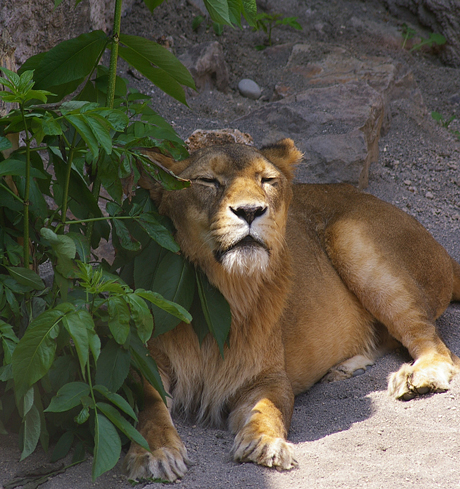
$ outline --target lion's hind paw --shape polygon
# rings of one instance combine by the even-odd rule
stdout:
[[[150,453],[143,450],[130,450],[126,456],[123,463],[123,468],[129,479],[158,479],[170,481],[172,482],[184,476],[187,471],[187,465],[191,465],[190,464],[185,447],[180,450],[173,448],[164,447],[155,450]]]
[[[260,437],[250,439],[244,436],[237,436],[234,443],[232,451],[234,460],[240,462],[252,462],[269,467],[273,467],[279,470],[290,470],[298,465],[295,459],[293,445],[282,438],[277,438],[262,434]]]
[[[374,359],[364,355],[357,355],[337,365],[330,369],[326,375],[321,380],[321,382],[333,382],[351,378],[365,373],[374,363]]]
[[[417,396],[426,394],[432,392],[442,392],[449,389],[449,384],[452,378],[458,370],[458,367],[446,361],[438,362],[430,362],[418,360],[413,365],[405,364],[398,371],[390,375],[388,388],[389,394],[394,398],[407,401],[412,399]]]

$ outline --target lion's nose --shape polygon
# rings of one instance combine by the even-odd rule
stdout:
[[[241,206],[237,208],[229,207],[234,214],[243,219],[250,225],[251,225],[254,220],[258,217],[262,216],[266,212],[267,208],[266,206],[248,205],[244,205],[246,206]]]

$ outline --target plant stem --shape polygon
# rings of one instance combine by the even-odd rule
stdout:
[[[0,187],[7,191],[7,192],[11,194],[11,196],[15,198],[17,200],[23,204],[24,204],[24,200],[19,196],[14,193],[9,187],[0,183]]]
[[[97,172],[98,164],[95,167],[95,179],[93,185],[92,193],[96,201],[99,202],[100,193],[101,185],[101,180],[98,171]],[[90,244],[91,243],[94,226],[94,222],[97,220],[104,220],[107,218],[92,218],[85,221],[89,222],[86,234],[87,238]]]
[[[67,163],[67,170],[65,182],[63,199],[62,206],[61,222],[64,224],[66,221],[66,217],[68,205],[68,201],[70,182],[71,173],[73,157],[75,152],[75,146],[77,131],[75,131],[73,141],[71,146]]]
[[[26,144],[26,176],[24,198],[23,204],[24,206],[24,232],[23,255],[24,267],[29,269],[29,208],[30,204],[29,200],[30,192],[30,169],[31,165],[30,154],[30,142],[29,133],[27,128],[27,124],[25,114],[24,107],[21,103],[20,107],[24,128],[26,136],[25,140]]]
[[[114,17],[113,32],[113,42],[111,52],[109,71],[109,79],[107,97],[106,106],[113,109],[113,104],[115,95],[115,91],[116,77],[117,68],[118,52],[119,41],[121,22],[122,4],[122,0],[116,0],[115,5]]]
[[[138,218],[138,216],[108,216],[106,217],[102,217],[92,218],[75,221],[67,221],[62,224],[81,224],[94,222],[98,221],[115,220],[120,219],[118,220],[129,219],[134,219],[134,220]]]

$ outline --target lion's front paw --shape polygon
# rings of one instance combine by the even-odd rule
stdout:
[[[163,447],[155,450],[150,453],[138,446],[131,447],[123,462],[124,470],[129,479],[160,479],[167,480],[172,482],[184,476],[187,471],[187,466],[190,462],[187,456],[186,448],[182,445],[179,449],[167,447]]]
[[[458,370],[458,367],[446,361],[438,362],[423,360],[419,360],[412,365],[408,364],[404,364],[398,372],[392,374],[389,379],[389,387],[388,385],[389,394],[397,399],[405,400],[409,400],[419,395],[426,394],[430,392],[441,392],[449,389],[449,384],[452,378]]]
[[[294,457],[294,450],[293,445],[282,438],[278,438],[263,434],[255,437],[244,433],[244,431],[236,436],[232,451],[234,460],[241,462],[253,462],[258,464],[283,470],[288,470],[298,465]]]

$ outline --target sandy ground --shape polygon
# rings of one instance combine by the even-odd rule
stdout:
[[[194,462],[186,476],[175,484],[185,489],[250,488],[423,488],[460,488],[460,376],[454,379],[448,392],[425,396],[408,402],[398,402],[386,395],[387,377],[410,358],[401,350],[384,356],[362,376],[331,384],[321,383],[297,398],[289,439],[294,444],[299,465],[297,469],[283,473],[249,464],[234,464],[228,455],[233,439],[229,432],[196,426],[176,419],[178,429]],[[326,41],[345,45],[363,53],[388,55],[410,66],[421,91],[429,114],[423,118],[416,117],[403,105],[393,107],[391,130],[381,139],[379,162],[371,167],[369,192],[397,205],[418,218],[456,259],[460,261],[460,143],[448,130],[440,127],[428,116],[433,109],[449,116],[460,112],[460,70],[442,65],[434,53],[416,53],[411,55],[397,47],[379,42],[377,25],[397,29],[405,19],[393,19],[378,1],[304,2],[286,1],[306,27],[301,32],[284,29],[279,30],[276,42]],[[245,76],[254,78],[269,93],[276,81],[276,73],[265,73],[252,46],[261,34],[226,30],[218,40],[223,45],[230,71],[230,91],[226,95],[216,92],[203,94],[190,100],[190,109],[180,107],[161,95],[155,95],[154,106],[169,120],[174,120],[180,134],[185,137],[197,128],[232,127],[230,122],[263,102],[245,100],[235,91],[238,80]],[[157,24],[150,22],[147,12],[138,3],[123,22],[132,33],[150,36],[173,35],[178,53],[197,40],[214,39],[212,32],[193,33],[190,28],[192,15],[188,4],[170,1],[160,12]],[[42,489],[107,488],[121,489],[131,487],[121,474],[120,464],[92,484],[90,459],[43,483]],[[0,436],[0,485],[6,483],[19,471],[29,471],[46,463],[49,457],[39,450],[22,463],[18,462],[20,453],[15,436]],[[438,321],[439,330],[451,350],[460,356],[460,305],[452,305]],[[353,32],[351,19],[357,16],[376,33],[375,37],[367,31]],[[459,128],[455,120],[449,128]],[[323,22],[322,30],[316,25]]]

